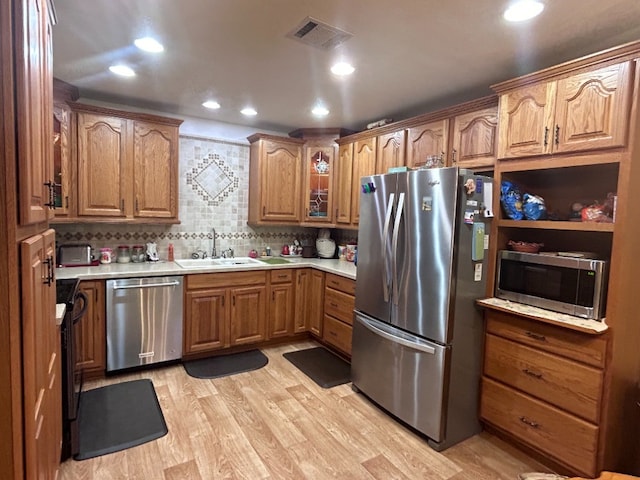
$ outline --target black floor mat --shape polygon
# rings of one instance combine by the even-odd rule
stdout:
[[[263,367],[268,363],[268,359],[261,351],[256,349],[256,350],[212,357],[197,360],[187,361],[183,363],[185,369],[190,376],[203,379],[217,378],[258,369]]]
[[[330,388],[350,381],[350,366],[348,363],[321,346],[309,349],[296,351],[283,354],[283,356],[309,377],[316,383],[323,388]]]
[[[82,392],[80,396],[79,419],[79,453],[75,456],[75,460],[83,460],[130,448],[164,436],[168,431],[152,382],[147,379],[118,383]]]

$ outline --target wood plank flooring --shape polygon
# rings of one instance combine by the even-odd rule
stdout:
[[[68,460],[61,465],[59,478],[63,480],[153,479],[168,480],[251,479],[336,479],[516,480],[518,472],[547,471],[544,467],[500,440],[484,432],[440,453],[433,451],[422,438],[396,422],[361,395],[353,392],[349,384],[323,390],[281,356],[285,352],[317,346],[314,342],[307,341],[263,350],[270,361],[263,369],[218,379],[205,380],[189,377],[180,365],[127,374],[91,382],[84,389],[89,389],[112,383],[143,378],[152,379],[170,433],[160,439],[123,451],[84,461]]]

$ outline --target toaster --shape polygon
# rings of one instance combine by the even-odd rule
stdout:
[[[61,245],[58,249],[58,266],[66,267],[75,266],[81,266],[96,265],[97,263],[91,253],[91,246],[88,244],[71,244],[67,245]]]

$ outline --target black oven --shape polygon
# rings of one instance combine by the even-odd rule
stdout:
[[[78,412],[80,395],[82,387],[82,371],[76,367],[76,360],[80,347],[77,343],[80,339],[80,335],[75,334],[75,327],[81,320],[87,308],[87,296],[78,289],[80,281],[73,279],[65,279],[56,281],[56,291],[57,303],[66,303],[66,312],[61,325],[62,379],[62,403],[63,427],[62,460],[78,453]]]

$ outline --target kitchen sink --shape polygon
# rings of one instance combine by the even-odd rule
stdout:
[[[185,259],[175,260],[175,263],[182,268],[208,268],[224,266],[235,266],[253,264],[260,264],[261,262],[255,259],[248,257],[235,257],[233,258],[217,258],[195,259]]]

